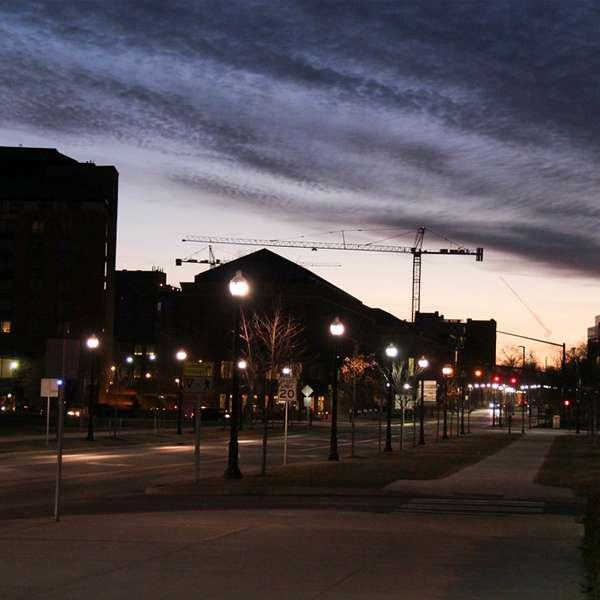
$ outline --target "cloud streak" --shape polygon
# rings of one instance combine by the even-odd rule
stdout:
[[[24,3],[5,1],[0,8],[0,125],[79,136],[89,140],[110,138],[129,145],[163,150],[164,178],[255,209],[283,206],[291,213],[321,218],[343,215],[343,220],[361,225],[396,224],[400,229],[426,224],[462,241],[493,248],[557,268],[595,275],[600,273],[598,260],[600,123],[595,112],[600,102],[600,13],[592,1],[564,3],[519,0],[488,3],[356,2],[274,2],[180,3],[176,10],[161,2]],[[185,155],[185,168],[177,160]]]

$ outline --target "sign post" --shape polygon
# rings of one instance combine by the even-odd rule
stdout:
[[[278,396],[279,400],[284,400],[285,404],[284,419],[285,420],[284,427],[284,442],[283,463],[284,467],[287,463],[288,428],[288,407],[290,401],[294,402],[296,398],[297,382],[297,378],[286,377],[279,380]]]
[[[46,378],[41,378],[41,397],[45,397],[47,402],[46,423],[46,446],[50,445],[49,444],[50,416],[50,398],[58,397],[58,379]]]
[[[58,397],[57,410],[57,465],[55,487],[54,520],[58,522],[60,518],[60,491],[61,485],[62,465],[63,443],[64,419],[64,394],[62,393]]]

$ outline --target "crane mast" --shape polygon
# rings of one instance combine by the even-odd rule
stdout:
[[[368,252],[376,252],[406,254],[411,254],[413,258],[412,281],[411,318],[413,322],[416,314],[420,309],[421,279],[421,271],[422,255],[475,256],[477,262],[481,262],[483,258],[483,248],[479,247],[474,250],[470,250],[462,247],[454,248],[443,248],[435,250],[422,248],[425,231],[425,227],[420,227],[417,231],[413,246],[384,245],[375,243],[361,243],[347,242],[344,235],[342,242],[316,242],[301,240],[285,240],[189,235],[181,240],[184,242],[189,242],[268,247],[293,248],[302,248],[314,251],[321,250],[344,250]]]

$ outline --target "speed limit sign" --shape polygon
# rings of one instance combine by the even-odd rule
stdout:
[[[288,378],[286,379],[281,379],[279,382],[278,395],[278,399],[281,401],[292,402],[296,400],[297,392],[297,379]]]

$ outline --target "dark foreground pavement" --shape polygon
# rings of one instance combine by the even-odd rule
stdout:
[[[524,515],[427,515],[402,512],[385,514],[305,510],[214,511],[69,516],[59,523],[37,520],[5,521],[0,540],[4,558],[0,563],[0,596],[4,599],[95,599],[195,597],[205,600],[216,598],[359,599],[416,598],[485,599],[577,599],[580,595],[581,577],[577,547],[582,533],[572,517],[540,514]]]

